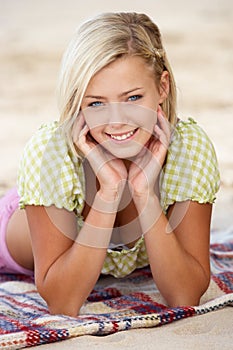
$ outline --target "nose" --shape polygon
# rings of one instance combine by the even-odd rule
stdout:
[[[109,116],[109,124],[110,124],[115,127],[116,126],[129,123],[128,122],[128,119],[127,114],[122,103],[116,102],[115,103],[111,103],[108,105],[109,111],[108,110]]]

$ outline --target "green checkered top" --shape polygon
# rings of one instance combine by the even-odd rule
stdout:
[[[66,142],[61,129],[56,121],[41,126],[26,145],[20,162],[18,176],[18,189],[20,197],[20,208],[25,208],[25,205],[40,205],[47,206],[54,205],[58,208],[64,208],[77,213],[77,225],[82,226],[82,211],[85,201],[85,180],[82,161],[73,155]],[[213,203],[220,184],[220,178],[216,156],[214,148],[207,135],[192,118],[187,121],[179,121],[174,129],[165,164],[160,175],[160,201],[164,214],[172,203],[190,200],[201,203]],[[108,249],[102,272],[106,274],[111,274],[117,277],[122,277],[130,273],[135,269],[146,266],[148,262],[143,236],[141,237],[132,249],[126,249],[116,250]]]

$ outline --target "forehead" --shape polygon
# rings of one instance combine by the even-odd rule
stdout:
[[[126,91],[132,88],[137,87],[143,87],[145,88],[151,84],[154,84],[155,82],[153,70],[141,57],[135,56],[126,56],[116,60],[100,70],[97,74],[93,76],[88,85],[86,93],[94,93],[100,90],[108,90],[110,87]]]

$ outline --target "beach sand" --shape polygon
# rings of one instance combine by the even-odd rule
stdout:
[[[232,33],[233,13],[233,2],[229,0],[210,0],[194,1],[176,0],[152,1],[148,0],[127,2],[120,0],[113,2],[101,0],[97,2],[87,0],[83,2],[71,0],[62,1],[48,0],[34,1],[0,0],[0,77],[0,123],[0,195],[15,184],[19,159],[26,141],[42,122],[58,119],[55,93],[57,77],[62,54],[75,29],[80,22],[102,11],[129,11],[145,12],[155,20],[161,29],[167,53],[173,67],[178,89],[178,106],[179,116],[184,119],[192,117],[203,127],[213,141],[219,161],[221,176],[221,186],[213,211],[212,230],[219,232],[228,230],[233,224],[233,159],[232,155],[233,143],[233,41]],[[98,349],[132,348],[137,349],[207,349],[232,349],[233,338],[232,327],[233,314],[231,307],[216,312],[157,328],[126,331],[105,337],[86,336],[50,345],[40,346],[40,348],[78,348],[85,349],[91,347]]]

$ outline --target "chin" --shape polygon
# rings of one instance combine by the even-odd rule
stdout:
[[[138,146],[134,147],[125,148],[124,147],[120,148],[116,147],[117,148],[111,148],[113,147],[106,149],[115,157],[121,159],[126,159],[130,160],[130,159],[135,157],[139,154],[142,149],[143,146],[136,145]]]

